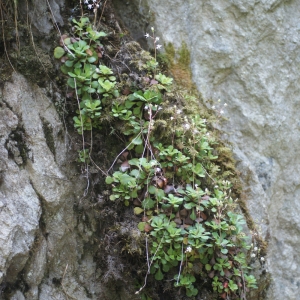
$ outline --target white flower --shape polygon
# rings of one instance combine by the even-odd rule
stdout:
[[[256,247],[254,247],[253,251],[257,251],[259,249]]]
[[[160,49],[162,46],[163,45],[158,45],[160,44],[156,45],[156,49]]]
[[[96,7],[99,8],[99,4],[96,4]]]
[[[205,119],[202,120],[204,124],[205,123],[208,121]]]
[[[144,108],[145,110],[149,110],[147,109],[149,108],[147,104]]]
[[[162,108],[161,106],[160,106],[159,105],[157,109],[158,111],[163,109]]]
[[[154,31],[154,27],[151,27],[151,31],[153,32]]]
[[[177,114],[181,114],[182,112],[182,110],[177,110],[176,112]]]
[[[184,127],[187,131],[190,127],[190,126],[187,122],[185,125],[184,123]]]
[[[227,105],[227,103],[224,103],[224,107],[228,106]]]
[[[88,0],[84,0],[84,4],[88,4]]]
[[[211,134],[208,132],[207,131],[206,136],[209,136]]]
[[[96,1],[96,0],[92,0],[94,4]]]
[[[156,37],[155,40],[155,42],[159,41],[159,37]]]
[[[221,101],[219,98],[218,100],[219,104]]]
[[[221,109],[220,114],[223,114],[225,112],[222,110]]]
[[[170,120],[173,120],[174,118],[175,117],[170,117]]]
[[[214,106],[210,107],[214,110],[216,107]]]
[[[145,35],[146,38],[149,38],[150,35],[147,33]]]
[[[192,250],[193,249],[189,246],[188,246],[185,252],[186,253],[190,253]]]
[[[88,9],[92,9],[92,4],[89,4],[88,7]]]
[[[261,261],[265,261],[264,257],[261,257],[260,259]]]
[[[256,255],[257,254],[253,253],[251,255],[252,258],[256,257]]]

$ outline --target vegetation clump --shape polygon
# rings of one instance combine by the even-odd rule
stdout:
[[[73,20],[73,35],[62,35],[59,47],[55,48],[54,56],[62,62],[61,70],[67,77],[67,84],[73,90],[69,95],[79,106],[73,119],[75,128],[83,138],[86,131],[92,133],[102,128],[112,128],[112,132],[118,136],[124,147],[107,171],[102,171],[106,176],[106,182],[111,188],[110,201],[123,202],[125,206],[132,206],[134,214],[140,217],[140,222],[136,224],[145,237],[147,270],[144,283],[140,285],[137,294],[142,292],[151,273],[158,282],[166,278],[174,282],[174,286],[184,290],[189,297],[197,296],[200,281],[210,283],[213,291],[222,299],[246,299],[246,291],[256,287],[256,279],[250,274],[245,252],[249,249],[243,229],[246,220],[236,211],[236,202],[233,198],[231,181],[232,171],[218,162],[218,151],[219,143],[205,116],[198,113],[200,109],[196,98],[183,90],[174,83],[173,79],[160,72],[155,53],[161,47],[152,27],[152,36],[145,34],[153,39],[154,47],[154,57],[146,56],[147,60],[138,65],[139,77],[132,78],[126,74],[117,75],[102,59],[104,52],[103,39],[107,34],[94,29],[88,18],[82,17],[78,20]],[[83,147],[79,154],[79,161],[86,163],[93,161],[93,144],[87,149],[83,139]]]

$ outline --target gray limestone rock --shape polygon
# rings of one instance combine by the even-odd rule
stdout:
[[[77,240],[77,234],[75,228],[77,224],[77,218],[74,214],[73,205],[83,193],[86,184],[76,176],[73,183],[69,178],[76,170],[68,163],[69,143],[64,132],[64,127],[51,100],[46,96],[44,90],[28,82],[22,75],[14,73],[10,82],[6,82],[1,92],[0,125],[0,166],[1,170],[0,209],[0,241],[0,284],[14,284],[21,273],[30,290],[26,292],[26,299],[53,299],[44,295],[44,288],[39,291],[38,286],[44,281],[50,279],[49,287],[54,295],[62,294],[63,300],[72,297],[79,299],[87,299],[85,290],[80,284],[76,283],[76,271],[79,258],[82,252],[83,243],[81,239]],[[65,284],[68,289],[66,296],[61,286],[52,285],[52,279],[57,277],[60,282],[67,267],[68,271],[65,280]],[[23,299],[17,291],[11,299]],[[85,276],[83,272],[84,282],[89,282]]]

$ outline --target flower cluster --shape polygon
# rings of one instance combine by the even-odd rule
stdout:
[[[157,43],[159,41],[159,37],[155,37],[154,34],[154,27],[151,27],[152,35],[152,36],[148,33],[145,34],[146,39],[147,38],[149,38],[153,39],[153,44],[154,42],[155,49],[159,50],[159,49],[163,46]]]
[[[222,105],[221,106],[221,101],[219,98],[217,108],[216,105],[214,105],[210,108],[217,111],[219,116],[222,116],[220,115],[224,114],[224,110],[227,106],[227,103],[225,103]]]
[[[189,253],[192,252],[192,248],[189,246],[188,246],[185,252],[185,253]]]
[[[257,248],[259,247],[253,245],[253,243],[251,244],[252,252],[250,256],[251,258],[255,258],[261,255],[259,255],[260,253],[260,248]],[[261,262],[263,263],[265,260],[265,258],[261,256],[260,259]]]
[[[86,4],[88,8],[88,9],[93,10],[91,9],[95,10],[100,7],[100,1],[102,0],[84,0],[84,4]]]

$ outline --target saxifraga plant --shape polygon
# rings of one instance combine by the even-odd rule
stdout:
[[[148,275],[152,273],[157,281],[173,275],[174,287],[184,287],[187,296],[195,296],[198,292],[195,282],[199,278],[211,282],[212,288],[222,299],[245,299],[247,290],[256,287],[255,279],[249,272],[245,251],[249,249],[247,238],[243,232],[244,218],[235,211],[235,202],[230,195],[232,185],[222,173],[221,169],[214,163],[218,156],[213,151],[217,141],[210,133],[207,126],[207,121],[196,113],[190,113],[184,101],[184,96],[178,89],[171,78],[161,73],[155,57],[150,59],[144,66],[142,85],[131,87],[129,92],[124,95],[119,92],[122,88],[112,70],[100,61],[104,50],[101,40],[106,34],[93,28],[88,18],[83,17],[74,21],[73,34],[61,36],[61,46],[54,49],[54,56],[62,62],[61,70],[67,77],[67,85],[74,90],[73,95],[78,104],[77,115],[73,117],[75,127],[82,136],[85,131],[98,130],[106,121],[102,111],[109,112],[112,127],[127,141],[123,150],[115,160],[113,166],[118,159],[122,161],[118,171],[107,170],[106,183],[111,186],[110,200],[122,202],[127,206],[133,205],[135,214],[141,216],[141,222],[137,225],[140,231],[144,233],[147,246],[147,261],[148,271],[145,277],[145,282],[136,293],[140,293],[146,285]],[[82,149],[79,160],[88,164],[91,155],[91,150]],[[161,47],[152,30],[155,51]]]

